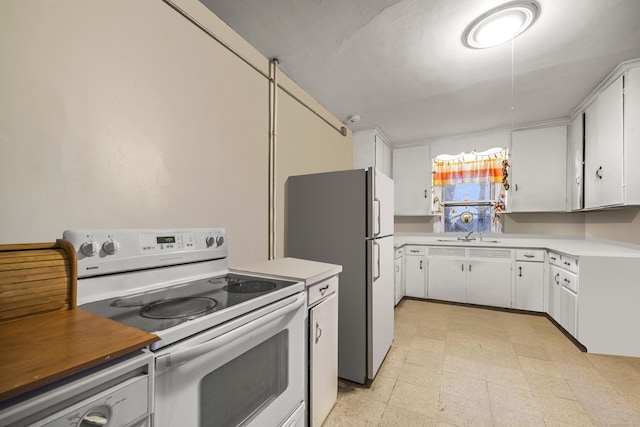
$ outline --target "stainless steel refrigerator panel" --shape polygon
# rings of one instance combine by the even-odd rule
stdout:
[[[338,373],[339,377],[363,384],[367,378],[366,362],[367,354],[367,302],[366,291],[367,275],[366,240],[366,216],[367,198],[365,169],[289,177],[286,190],[285,245],[285,256],[342,265],[343,269],[339,279],[339,313],[338,326],[339,330],[338,343],[339,350]]]

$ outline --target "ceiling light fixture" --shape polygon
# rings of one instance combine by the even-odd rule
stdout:
[[[488,11],[477,18],[467,26],[462,37],[462,41],[467,47],[481,49],[496,46],[511,40],[519,35],[532,25],[538,17],[540,12],[540,7],[537,1],[512,1],[501,5]]]

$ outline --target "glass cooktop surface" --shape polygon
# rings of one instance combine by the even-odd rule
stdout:
[[[262,278],[233,274],[228,274],[223,276],[201,279],[150,291],[118,298],[107,299],[81,305],[81,308],[91,312],[149,332],[156,332],[171,328],[180,324],[199,317],[215,313],[257,298],[263,297],[269,294],[296,284],[295,282],[269,278]]]

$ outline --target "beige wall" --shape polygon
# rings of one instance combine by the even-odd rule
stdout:
[[[584,237],[585,227],[583,213],[514,213],[504,215],[504,232],[512,234],[542,234],[551,235]]]
[[[268,62],[196,0],[179,0],[190,15],[239,50],[260,72],[250,66],[160,0],[89,2],[78,0],[47,2],[35,0],[4,0],[0,5],[0,238],[0,243],[54,241],[67,228],[191,227],[223,226],[229,234],[230,263],[242,263],[266,260],[268,245],[268,190],[269,80],[262,74],[268,70]],[[318,137],[305,138],[305,126],[298,121],[308,110],[298,103],[285,105],[278,121],[283,132],[293,127],[300,145],[314,151],[324,133],[338,133],[316,117],[304,118]],[[334,161],[325,156],[295,170],[334,168]],[[297,163],[297,154],[285,154],[278,164],[287,171],[289,162]],[[351,137],[341,137],[351,152]]]
[[[636,244],[640,244],[640,208],[629,208],[627,209],[593,212],[585,213],[586,220],[585,229],[586,236],[590,237],[616,240]]]

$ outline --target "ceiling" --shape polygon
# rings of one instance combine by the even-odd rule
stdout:
[[[494,48],[481,50],[466,48],[461,41],[461,35],[471,20],[506,0],[200,0],[210,9],[268,58],[278,58],[281,69],[354,131],[377,127],[388,136],[394,146],[443,136],[564,118],[570,114],[620,62],[640,58],[640,0],[538,0],[541,8],[540,17],[531,28],[513,41]],[[347,118],[359,114],[360,121],[351,124]]]

